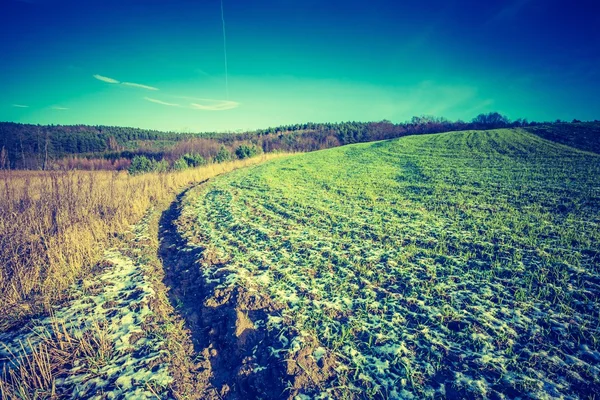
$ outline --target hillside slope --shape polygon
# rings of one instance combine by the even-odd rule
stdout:
[[[558,123],[527,127],[526,130],[542,138],[573,147],[581,150],[588,151],[600,154],[600,122],[575,122],[573,123]]]
[[[220,177],[185,195],[177,229],[187,240],[186,254],[198,254],[195,284],[186,279],[179,290],[198,290],[193,304],[185,304],[201,337],[206,341],[204,355],[229,351],[231,375],[211,383],[236,398],[252,395],[270,396],[257,382],[266,379],[288,395],[328,393],[334,397],[434,398],[513,398],[517,396],[588,398],[600,384],[600,335],[598,315],[600,289],[600,157],[547,141],[521,130],[459,132],[407,137],[395,140],[342,147],[275,161]]]

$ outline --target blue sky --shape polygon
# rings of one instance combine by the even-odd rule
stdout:
[[[227,44],[227,76],[225,69],[220,1],[96,0],[0,0],[0,120],[33,123],[119,125],[181,131],[241,130],[301,122],[392,120],[397,123],[424,114],[467,120],[482,112],[499,111],[514,119],[521,117],[536,120],[600,119],[600,71],[600,17],[595,3],[548,0],[469,1],[346,1],[289,0],[223,1]]]

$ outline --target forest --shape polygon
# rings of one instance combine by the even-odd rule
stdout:
[[[478,129],[524,127],[541,136],[561,136],[560,132],[565,129],[591,130],[590,123],[575,121],[569,123],[558,121],[551,123],[530,122],[523,119],[511,120],[497,112],[478,115],[469,122],[448,120],[442,117],[416,116],[403,123],[395,123],[385,120],[376,122],[305,123],[272,127],[246,132],[214,132],[192,133],[166,132],[124,127],[76,125],[34,125],[0,121],[0,169],[56,170],[76,169],[89,170],[118,170],[130,168],[133,159],[140,156],[159,162],[164,160],[171,167],[185,155],[199,156],[208,161],[221,161],[245,154],[250,148],[266,153],[278,151],[289,152],[303,152],[335,147],[342,145],[403,137],[409,135]]]

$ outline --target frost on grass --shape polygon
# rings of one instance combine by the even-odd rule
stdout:
[[[32,321],[17,331],[0,333],[0,363],[7,368],[12,368],[19,355],[29,351],[30,346],[40,342],[45,337],[52,337],[57,329],[61,332],[67,332],[76,339],[90,336],[99,339],[97,352],[85,358],[75,359],[72,366],[55,380],[57,391],[64,398],[156,398],[156,394],[164,390],[172,380],[167,366],[163,361],[163,338],[152,334],[147,327],[153,314],[149,305],[155,294],[143,266],[119,249],[106,250],[103,264],[107,267],[101,272],[80,282],[71,289],[70,300],[53,310],[52,316]],[[147,218],[133,229],[136,243],[145,240]]]
[[[321,344],[311,352],[315,361],[325,353],[335,355],[339,379],[348,393],[389,398],[470,397],[587,398],[600,384],[598,300],[600,296],[600,157],[554,144],[515,129],[416,136],[390,141],[344,147],[274,162],[224,176],[187,195],[179,225],[190,244],[204,249],[198,263],[206,282],[221,291],[236,285],[263,293],[285,307],[268,317],[264,326],[280,339],[269,350],[282,360],[292,358],[308,337]]]

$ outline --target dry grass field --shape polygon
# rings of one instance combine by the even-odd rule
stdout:
[[[209,165],[179,172],[153,173],[131,176],[125,172],[87,171],[53,172],[19,171],[0,171],[0,266],[0,314],[4,316],[0,324],[0,330],[6,330],[22,319],[47,309],[49,305],[61,297],[64,289],[89,270],[99,258],[106,244],[126,228],[139,220],[152,204],[168,199],[188,185],[205,180],[220,174],[278,156],[270,154],[253,159]]]

